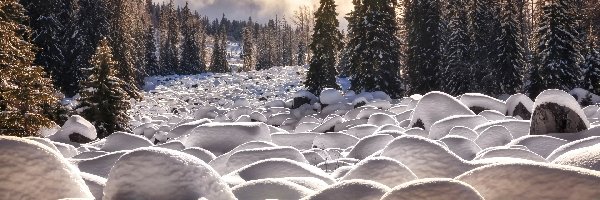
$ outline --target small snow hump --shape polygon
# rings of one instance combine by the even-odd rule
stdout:
[[[140,148],[124,155],[116,162],[109,175],[104,192],[104,200],[121,199],[147,199],[151,200],[168,199],[174,200],[181,199],[198,199],[202,197],[209,199],[231,200],[235,199],[231,189],[220,179],[220,175],[207,164],[201,160],[188,154],[173,150],[153,147]]]
[[[50,139],[57,142],[70,143],[87,143],[92,141],[97,138],[97,134],[96,129],[93,124],[88,121],[82,117],[78,115],[73,115],[68,119],[58,132],[48,137]]]
[[[0,136],[0,199],[50,199],[73,198],[93,198],[92,194],[82,178],[80,172],[57,152],[42,144],[31,140],[13,137],[4,136]]]
[[[397,186],[383,196],[381,200],[445,200],[450,199],[473,200],[483,200],[484,198],[471,186],[463,182],[457,180],[445,178],[432,178],[430,179],[421,179],[413,181]]]
[[[574,133],[586,130],[591,126],[578,102],[569,94],[561,90],[546,90],[539,95],[535,100],[533,115],[531,119],[530,135],[543,135],[551,133]]]
[[[429,131],[430,127],[436,122],[442,119],[455,115],[476,115],[468,107],[459,101],[455,98],[445,93],[439,92],[430,92],[421,98],[417,104],[414,110],[413,116],[410,122],[409,127],[418,127],[422,128],[427,131]]]

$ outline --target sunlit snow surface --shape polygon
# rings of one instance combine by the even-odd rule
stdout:
[[[454,97],[438,91],[395,100],[380,92],[357,94],[348,90],[348,79],[338,79],[343,91],[327,90],[318,97],[301,89],[306,67],[276,67],[265,71],[228,74],[156,77],[148,78],[144,100],[135,102],[130,112],[132,133],[117,132],[104,139],[96,139],[87,122],[80,118],[74,118],[52,137],[22,139],[0,137],[0,199],[30,199],[94,197],[98,199],[298,199],[362,199],[366,200],[431,199],[600,199],[600,135],[598,106],[580,107],[568,92],[547,91],[537,102],[519,94],[500,99],[478,94],[468,94]],[[585,130],[572,133],[550,133],[543,135],[530,135],[538,126],[548,130],[560,130],[561,121],[549,123],[547,119],[584,122]],[[94,141],[81,145],[68,140],[75,133]],[[557,111],[547,108],[559,108],[574,115],[554,116]],[[523,117],[535,113],[545,114],[532,120]],[[571,94],[585,94],[580,90],[574,90]],[[543,106],[549,103],[559,106]]]

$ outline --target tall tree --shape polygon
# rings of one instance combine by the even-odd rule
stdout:
[[[80,70],[91,68],[91,63],[89,63],[101,39],[109,36],[111,28],[110,25],[110,15],[109,2],[106,0],[79,0],[79,10],[77,14],[77,32],[80,34],[81,42],[75,47],[80,53],[75,62],[79,74],[82,74]],[[77,82],[84,80],[84,76],[79,76]]]
[[[586,44],[587,51],[586,49],[586,54],[583,66],[584,77],[582,87],[587,90],[595,94],[600,94],[600,55],[599,48],[596,44],[594,40],[591,41]]]
[[[160,75],[161,70],[159,65],[157,56],[156,55],[156,51],[157,51],[155,39],[154,27],[152,25],[148,27],[148,29],[144,38],[145,42],[145,48],[146,72],[151,76],[155,76]]]
[[[127,92],[122,89],[125,84],[123,80],[119,79],[116,70],[116,63],[113,59],[112,52],[107,39],[102,39],[96,53],[91,59],[92,68],[86,69],[87,79],[80,84],[81,90],[81,95],[80,104],[78,108],[84,118],[88,119],[95,125],[99,138],[104,138],[117,131],[130,131],[128,123],[129,119],[126,112],[130,107]]]
[[[241,71],[247,71],[254,70],[256,67],[256,51],[255,42],[254,23],[250,17],[247,24],[243,31],[243,70]]]
[[[172,0],[162,9],[161,18],[161,35],[160,58],[161,67],[164,71],[163,72],[164,75],[168,74],[181,73],[179,69],[179,57],[178,50],[177,46],[179,41],[179,31],[178,22],[173,0]]]
[[[439,83],[440,77],[436,76],[441,68],[443,55],[441,51],[443,43],[441,26],[442,20],[441,5],[441,1],[433,0],[411,0],[407,2],[404,20],[406,28],[406,57],[405,64],[406,80],[408,84],[408,93],[411,94],[421,93],[421,94],[440,89]]]
[[[575,14],[571,12],[569,0],[549,0],[542,8],[543,13],[536,33],[539,40],[537,48],[538,62],[535,70],[530,71],[537,72],[537,76],[531,76],[531,82],[527,91],[533,98],[546,89],[560,89],[568,91],[576,87],[580,80],[582,73],[578,64],[581,58],[579,50],[579,36],[577,32],[574,28],[576,27]]]
[[[500,27],[500,8],[496,0],[472,0],[469,6],[469,28],[471,35],[473,60],[471,69],[472,79],[472,90],[483,93],[490,93],[494,92],[494,86],[493,82],[494,78],[493,69],[495,67],[497,59],[498,40],[495,39],[499,37]]]
[[[514,94],[521,91],[522,83],[522,71],[525,66],[524,54],[524,50],[522,46],[521,26],[518,21],[519,13],[517,5],[515,0],[506,0],[504,3],[502,13],[502,24],[500,37],[496,39],[500,45],[498,47],[498,57],[497,66],[491,69],[492,75],[494,80],[491,84],[492,88],[489,93],[495,95],[508,94]]]
[[[43,68],[34,65],[35,54],[32,50],[34,47],[30,42],[31,29],[25,25],[27,19],[23,6],[16,0],[4,0],[0,2],[0,70],[0,91],[0,134],[5,135],[22,136],[35,136],[39,135],[39,131],[44,128],[49,128],[56,125],[53,121],[43,114],[44,107],[49,105],[56,104],[58,100],[53,89],[51,80],[47,78]]]
[[[336,69],[336,51],[340,48],[342,44],[340,40],[341,34],[338,29],[339,23],[337,19],[336,5],[334,0],[321,0],[319,8],[315,14],[316,21],[314,34],[313,35],[313,40],[310,46],[311,50],[314,54],[310,62],[309,69],[305,83],[307,90],[315,94],[319,94],[324,88],[333,88],[340,89],[336,82],[336,78],[337,74]]]
[[[227,59],[226,51],[227,49],[227,31],[226,27],[224,23],[222,23],[221,26],[221,30],[218,35],[218,36],[214,38],[213,52],[212,56],[211,61],[210,71],[216,73],[225,73],[230,71]]]
[[[205,67],[200,56],[201,49],[198,45],[196,34],[199,30],[194,21],[194,17],[191,12],[186,1],[186,4],[182,12],[181,31],[183,38],[181,49],[181,60],[180,64],[182,69],[182,73],[191,74],[195,74],[203,72]]]
[[[466,7],[468,2],[467,0],[449,0],[447,13],[448,27],[450,33],[448,38],[445,42],[446,55],[445,56],[446,67],[440,70],[440,77],[444,77],[445,83],[441,85],[444,91],[453,95],[458,95],[466,93],[470,91],[471,83],[471,65],[472,59],[470,50],[471,44],[468,28],[467,13]]]
[[[139,89],[137,83],[137,76],[136,69],[134,64],[135,60],[136,50],[134,38],[135,24],[134,19],[135,17],[129,11],[135,7],[135,1],[129,0],[110,0],[110,7],[112,11],[110,21],[111,27],[110,38],[109,42],[113,51],[113,53],[117,75],[120,79],[124,81],[123,88],[126,91],[130,98],[141,99],[142,95],[139,93]]]

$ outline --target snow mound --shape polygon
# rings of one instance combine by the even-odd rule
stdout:
[[[486,95],[477,93],[468,93],[464,94],[460,97],[460,101],[477,114],[478,114],[482,111],[487,110],[495,110],[501,113],[506,113],[507,108],[506,104],[502,101]]]
[[[271,135],[273,142],[274,143],[280,146],[289,146],[293,147],[297,149],[304,150],[311,149],[314,139],[321,133],[314,133],[306,132],[304,133],[282,134],[273,134]]]
[[[337,90],[329,88],[325,88],[321,93],[319,97],[321,103],[327,105],[343,102],[345,101],[345,100],[342,94]]]
[[[352,149],[347,156],[349,158],[354,158],[362,160],[372,155],[376,152],[382,150],[388,143],[394,139],[394,137],[389,135],[372,135],[361,139]]]
[[[442,142],[454,153],[460,157],[465,160],[472,160],[477,154],[477,153],[481,151],[481,149],[476,143],[469,139],[461,136],[447,136],[439,140]]]
[[[524,136],[529,135],[530,124],[530,120],[502,120],[498,121],[492,121],[478,126],[472,129],[478,133],[480,133],[489,128],[493,126],[502,126],[508,129],[513,139],[514,138],[519,138]]]
[[[78,115],[73,115],[68,119],[58,132],[48,137],[50,139],[57,142],[68,143],[87,143],[92,141],[97,138],[97,134],[96,129],[93,124],[88,121],[82,117]]]
[[[324,120],[324,122],[317,127],[310,131],[310,132],[314,132],[321,133],[330,132],[334,130],[334,127],[335,125],[343,122],[343,118],[339,116],[335,115],[337,116],[329,117],[329,119]]]
[[[271,140],[269,127],[265,124],[261,122],[241,122],[237,123],[211,123],[202,125],[192,130],[190,134],[184,139],[181,140],[186,147],[199,147],[210,151],[216,155],[221,155],[230,151],[242,144],[251,141],[266,141],[270,142]]]
[[[506,118],[505,114],[499,112],[495,110],[485,110],[481,112],[477,115],[485,117],[487,120],[492,121],[504,120]]]
[[[472,141],[476,140],[479,135],[478,134],[478,133],[467,127],[461,126],[454,126],[450,131],[447,136],[459,136],[464,137]]]
[[[359,200],[379,200],[384,194],[390,190],[389,187],[376,182],[364,180],[353,180],[349,181],[342,181],[333,185],[310,196],[301,200],[342,200],[346,199]]]
[[[168,149],[160,148],[150,147],[137,149],[122,156],[117,162],[111,171],[104,192],[104,199],[108,200],[113,199],[198,199],[203,197],[209,199],[235,199],[231,190],[220,178],[219,174],[201,160],[188,154]]]
[[[209,162],[209,165],[214,169],[218,171],[221,169],[226,169],[227,167],[227,162],[229,158],[233,153],[244,150],[258,148],[271,147],[275,147],[276,145],[272,143],[268,142],[260,141],[251,141],[238,146],[229,152],[225,154],[219,156]]]
[[[503,126],[501,126],[495,125],[497,126],[492,126],[484,130],[475,141],[475,142],[480,148],[485,149],[490,147],[501,146],[502,146],[509,143],[513,139],[511,135],[509,130]]]
[[[273,158],[256,162],[224,176],[223,178],[228,180],[228,182],[238,183],[241,182],[261,179],[272,178],[299,177],[311,177],[320,179],[329,184],[334,183],[334,181],[331,176],[315,166],[287,159],[279,158]]]
[[[549,156],[554,150],[567,143],[568,141],[561,139],[545,135],[531,135],[515,139],[508,144],[509,146],[516,145],[521,145],[526,147],[533,152],[545,158]]]
[[[113,151],[132,150],[138,148],[144,147],[148,147],[153,145],[153,143],[145,137],[128,133],[122,132],[117,132],[112,134],[107,137],[105,142],[101,149],[103,151]]]
[[[440,120],[436,122],[431,126],[428,137],[435,140],[440,139],[445,136],[448,135],[452,128],[459,126],[466,127],[472,129],[480,125],[488,122],[488,120],[482,116],[476,115],[468,115],[464,116],[458,115],[454,115],[456,116],[451,116]]]
[[[368,124],[362,124],[360,125],[354,126],[350,128],[345,132],[348,134],[354,136],[358,138],[363,138],[373,134],[377,131],[379,127],[374,125]]]
[[[95,199],[99,200],[103,198],[103,191],[106,184],[106,180],[105,178],[83,172],[80,173],[80,174],[88,187],[95,198]]]
[[[596,145],[582,148],[570,151],[562,155],[555,159],[554,159],[553,163],[557,164],[566,165],[585,168],[593,170],[600,171],[600,144]]]
[[[554,150],[547,158],[548,161],[552,161],[562,155],[570,151],[581,148],[592,146],[598,144],[600,144],[600,136],[593,136],[595,137],[591,137],[583,139],[570,142],[559,147]]]
[[[67,158],[71,158],[79,154],[79,151],[72,145],[59,142],[55,142],[53,141],[52,143],[58,150],[62,155],[63,157]]]
[[[456,177],[457,180],[462,181],[472,186],[486,199],[572,199],[596,199],[600,194],[598,187],[600,180],[600,172],[579,168],[549,164],[541,163],[506,163],[489,165],[477,168]]]
[[[313,147],[324,149],[331,148],[339,148],[343,149],[354,146],[359,140],[359,139],[353,136],[344,133],[330,132],[326,133],[316,136],[313,142]]]
[[[396,117],[387,114],[381,113],[376,113],[372,115],[371,115],[368,120],[368,124],[370,124],[380,127],[378,126],[389,125],[395,125],[398,123],[395,118]]]
[[[76,164],[80,171],[84,172],[105,178],[107,178],[111,169],[117,161],[123,154],[128,153],[125,151],[121,151],[117,152],[112,152],[98,157],[82,160],[78,160],[72,161]]]
[[[591,126],[583,110],[575,99],[569,94],[561,90],[546,90],[537,97],[535,102],[531,122],[530,135],[544,135],[550,133],[574,133],[586,130]]]
[[[507,116],[518,116],[522,119],[527,120],[531,118],[531,114],[533,113],[533,107],[534,103],[530,98],[523,94],[517,94],[510,96],[506,101],[507,112],[506,113]]]
[[[2,196],[11,199],[50,199],[73,198],[93,198],[92,194],[82,178],[79,171],[73,166],[57,152],[40,143],[31,140],[7,136],[0,136],[0,168],[0,192]]]
[[[193,147],[192,148],[184,149],[182,152],[192,155],[198,158],[207,163],[208,163],[217,157],[209,151],[201,148]]]
[[[169,132],[167,135],[168,138],[177,138],[179,137],[187,134],[195,128],[199,126],[207,123],[211,123],[211,120],[207,119],[201,119],[199,120],[194,120],[196,121],[189,122],[179,125]]]
[[[422,179],[405,183],[395,187],[389,192],[384,195],[381,200],[447,200],[451,199],[476,200],[483,200],[484,198],[471,186],[463,182],[453,179],[439,178],[437,179]]]
[[[481,159],[500,157],[518,158],[523,159],[539,162],[546,162],[546,160],[542,157],[532,152],[527,149],[516,148],[512,147],[492,147],[494,148],[489,148],[484,150],[477,155],[476,160]]]
[[[261,179],[247,182],[236,186],[232,188],[233,192],[238,199],[249,200],[281,199],[300,199],[314,192],[314,191],[293,182],[281,179]]]
[[[422,128],[428,132],[433,123],[445,118],[456,115],[475,115],[469,108],[453,97],[445,93],[439,92],[430,92],[421,98],[417,104],[414,110],[413,116],[410,122],[409,127],[418,127]]]
[[[405,165],[419,178],[447,178],[454,177],[472,169],[474,167],[462,159],[445,147],[433,140],[417,136],[402,136],[389,143],[382,151],[381,155],[395,159]]]
[[[226,174],[248,165],[253,163],[259,161],[271,158],[284,158],[304,163],[308,163],[304,156],[296,149],[292,147],[267,147],[263,148],[258,148],[238,151],[232,154],[229,158],[227,164],[226,163],[227,168],[222,171],[216,170],[221,174]]]
[[[412,173],[411,170],[399,162],[390,158],[382,157],[371,157],[360,162],[351,170],[347,172],[345,176],[340,179],[343,180],[349,180],[356,179],[371,180],[385,185],[389,187],[393,187],[400,184],[417,179],[417,176]]]

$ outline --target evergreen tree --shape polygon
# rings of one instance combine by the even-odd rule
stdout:
[[[162,31],[161,38],[160,59],[161,67],[164,70],[163,75],[181,73],[179,66],[179,58],[177,45],[179,41],[179,31],[177,18],[176,11],[174,8],[174,4],[173,0],[171,0],[162,11],[161,18],[161,27]]]
[[[144,39],[146,43],[145,46],[145,50],[146,70],[149,76],[155,76],[160,75],[160,71],[161,71],[156,54],[157,49],[156,46],[154,34],[154,28],[153,26],[149,26],[145,36]]]
[[[111,10],[112,8],[111,21],[110,44],[113,51],[117,75],[125,84],[122,85],[124,89],[131,98],[141,99],[142,97],[136,84],[137,77],[136,70],[134,65],[135,45],[133,38],[134,33],[133,22],[133,16],[129,11],[133,6],[134,1],[128,0],[110,0]]]
[[[180,66],[182,69],[181,73],[190,74],[195,74],[203,72],[204,67],[200,57],[200,48],[198,44],[197,38],[195,34],[198,31],[195,26],[193,17],[187,3],[183,9],[182,14],[181,31],[183,38],[182,44],[181,59]]]
[[[78,45],[74,48],[80,52],[75,61],[77,70],[80,75],[77,79],[77,83],[85,79],[80,71],[83,69],[91,68],[91,63],[89,63],[101,39],[109,36],[111,28],[110,25],[110,12],[108,0],[79,0],[79,10],[77,14],[77,25],[76,30],[80,35],[81,42],[76,44]]]
[[[441,25],[442,21],[441,2],[436,0],[412,0],[407,2],[405,14],[406,38],[406,57],[405,64],[406,80],[408,84],[409,94],[415,94],[419,93],[423,94],[432,91],[439,90],[440,86],[438,74],[442,64],[443,55],[441,51],[443,43]]]
[[[586,49],[587,55],[585,56],[584,65],[583,63],[584,78],[582,86],[585,89],[595,94],[600,94],[600,53],[598,50],[598,46],[592,41],[586,45],[587,51]]]
[[[536,35],[539,40],[537,48],[538,59],[537,70],[531,70],[539,75],[531,77],[531,86],[528,87],[528,92],[533,98],[546,89],[560,89],[568,91],[576,87],[582,74],[578,61],[581,59],[579,48],[578,34],[574,28],[575,24],[574,12],[570,12],[569,0],[549,0],[542,8],[542,14]]]
[[[319,8],[315,14],[316,22],[313,36],[313,40],[310,46],[313,56],[310,62],[307,78],[305,83],[307,90],[315,94],[319,94],[324,88],[333,88],[340,89],[336,82],[336,78],[337,74],[335,66],[336,66],[336,50],[341,47],[341,34],[338,29],[339,23],[336,17],[337,16],[336,7],[334,0],[321,0]]]
[[[346,43],[342,53],[341,64],[340,68],[345,69],[347,75],[351,77],[355,74],[361,74],[360,68],[361,58],[353,54],[364,49],[360,46],[359,42],[367,39],[363,37],[366,35],[365,29],[362,25],[361,20],[363,17],[363,13],[367,12],[363,10],[362,0],[353,0],[354,10],[350,12],[346,18],[349,22],[348,27],[348,34],[347,38],[348,42]],[[359,79],[354,79],[354,84],[363,85],[363,84],[359,82]]]
[[[519,14],[515,0],[506,0],[502,12],[502,24],[500,37],[497,39],[500,46],[498,46],[498,56],[497,67],[490,69],[490,70],[495,78],[491,85],[493,86],[490,94],[496,95],[507,94],[514,94],[521,91],[522,83],[522,77],[521,73],[525,65],[524,56],[523,58],[524,51],[521,40],[521,26],[518,21],[517,22]]]
[[[30,41],[31,29],[24,25],[27,19],[23,6],[16,0],[4,0],[0,2],[0,70],[0,91],[0,134],[5,135],[22,136],[37,136],[42,128],[49,128],[56,125],[53,121],[43,114],[44,108],[57,103],[58,100],[53,89],[51,80],[47,78],[43,68],[34,65],[35,53],[31,50],[34,48]]]
[[[225,73],[230,71],[229,69],[226,52],[227,45],[226,40],[227,42],[226,27],[222,23],[221,30],[218,35],[214,40],[213,52],[212,56],[211,61],[210,71],[214,73]]]
[[[249,18],[247,26],[244,28],[243,33],[243,62],[244,66],[242,71],[247,71],[254,70],[256,67],[256,51],[255,44],[253,28],[254,30],[254,24],[251,18]]]
[[[448,28],[450,32],[449,39],[445,42],[446,50],[446,61],[447,65],[444,69],[440,71],[442,73],[440,77],[444,77],[445,83],[441,85],[444,91],[453,95],[460,95],[470,91],[471,83],[471,61],[470,43],[471,45],[468,29],[468,23],[465,19],[467,18],[467,12],[465,8],[467,5],[468,0],[448,0]]]
[[[500,59],[497,59],[499,42],[497,39],[500,28],[500,8],[496,0],[472,0],[471,4],[469,7],[469,30],[471,34],[473,61],[471,71],[472,82],[471,86],[473,91],[490,94],[495,92],[494,85],[494,80],[495,76],[493,68],[498,64],[494,63]]]
[[[102,39],[96,53],[91,59],[92,68],[86,70],[88,76],[86,80],[81,82],[81,99],[78,109],[83,117],[89,120],[93,123],[97,130],[99,138],[104,138],[117,131],[129,131],[127,110],[130,109],[127,92],[122,89],[125,84],[123,80],[119,79],[116,70],[117,63],[113,60],[111,48],[108,44],[108,40]]]

